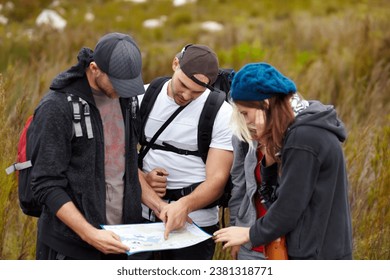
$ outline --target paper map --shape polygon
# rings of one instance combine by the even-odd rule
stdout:
[[[130,251],[126,252],[129,255],[140,252],[172,249],[176,249],[190,246],[206,240],[212,236],[205,232],[195,225],[187,223],[182,229],[170,232],[169,236],[167,240],[164,239],[164,233],[165,227],[163,223],[145,223],[143,224],[108,225],[102,225],[102,228],[112,231],[120,236],[122,243],[130,247]]]

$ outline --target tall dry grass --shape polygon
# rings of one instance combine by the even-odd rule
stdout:
[[[172,57],[184,44],[192,42],[206,44],[215,49],[219,57],[221,66],[238,69],[246,63],[256,61],[267,61],[295,80],[299,90],[307,99],[319,99],[324,103],[333,104],[347,127],[348,138],[344,145],[350,184],[350,198],[353,223],[354,259],[390,259],[390,211],[388,206],[390,194],[389,150],[390,128],[390,30],[389,26],[390,6],[387,1],[309,1],[236,1],[198,1],[198,3],[173,9],[164,1],[154,1],[152,5],[135,5],[118,1],[91,1],[95,4],[87,8],[81,5],[76,9],[71,9],[73,1],[65,1],[63,7],[69,20],[68,28],[62,33],[43,28],[38,31],[32,27],[32,17],[25,20],[17,13],[16,22],[0,29],[0,47],[0,69],[2,73],[0,87],[0,152],[2,169],[14,161],[19,133],[27,116],[31,114],[54,76],[74,63],[78,50],[83,46],[93,47],[99,37],[110,30],[131,33],[141,46],[144,60],[143,75],[146,83],[156,76],[170,74]],[[21,214],[17,201],[17,189],[15,177],[0,171],[0,259],[34,259],[36,231],[34,219]],[[141,26],[142,20],[162,15],[168,15],[164,27],[149,31]],[[224,31],[212,33],[199,29],[199,23],[207,19],[217,20],[225,25]],[[94,22],[86,24],[83,20],[83,13],[87,10],[92,10],[99,16]],[[219,245],[215,255],[215,259],[229,259],[229,253],[221,250]],[[25,32],[26,25],[34,30],[32,40]],[[219,5],[223,2],[229,2],[229,5]],[[30,15],[39,12],[32,9]],[[8,37],[9,32],[15,35]]]
[[[33,256],[35,248],[35,222],[30,218],[22,214],[18,207],[17,186],[16,181],[14,176],[7,176],[0,174],[0,184],[1,188],[0,197],[0,259],[27,259]],[[6,113],[6,102],[7,96],[4,87],[3,77],[0,74],[0,128],[1,142],[0,149],[1,161],[0,166],[1,170],[5,170],[16,158],[15,148],[15,144],[14,140],[17,139],[19,133],[18,126],[14,126],[11,122]],[[16,113],[23,105],[23,101],[18,103]]]

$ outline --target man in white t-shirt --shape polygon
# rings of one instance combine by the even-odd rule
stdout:
[[[163,86],[148,116],[144,130],[146,142],[150,140],[170,116],[181,106],[186,106],[173,120],[158,137],[153,148],[149,150],[143,159],[143,165],[140,177],[142,188],[143,218],[154,222],[156,217],[165,223],[165,239],[171,231],[183,227],[186,221],[192,221],[211,235],[218,227],[218,207],[212,205],[220,196],[228,179],[233,158],[231,139],[231,132],[229,125],[232,109],[226,101],[220,108],[215,119],[206,164],[201,157],[193,154],[182,154],[175,152],[175,149],[190,151],[198,151],[197,135],[199,119],[206,100],[210,93],[210,85],[214,83],[218,75],[218,59],[215,53],[205,45],[187,45],[173,60],[172,66],[174,74]],[[212,259],[214,253],[215,245],[211,238],[201,243],[183,249],[160,251],[161,259]],[[187,193],[188,187],[198,182],[198,186],[186,195],[172,199],[169,194],[181,192]],[[138,99],[142,102],[143,95]]]

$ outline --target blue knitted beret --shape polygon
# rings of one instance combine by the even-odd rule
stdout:
[[[293,81],[283,75],[274,67],[266,63],[250,63],[241,68],[234,76],[231,88],[231,97],[233,100],[250,101],[259,101],[264,100],[276,95],[295,93],[297,89]]]

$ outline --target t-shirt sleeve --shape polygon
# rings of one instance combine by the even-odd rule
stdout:
[[[225,102],[224,103],[217,114],[214,124],[213,129],[212,136],[212,140],[209,147],[220,149],[232,151],[233,150],[232,143],[232,131],[230,126],[230,122],[232,113],[232,107],[229,103]]]

